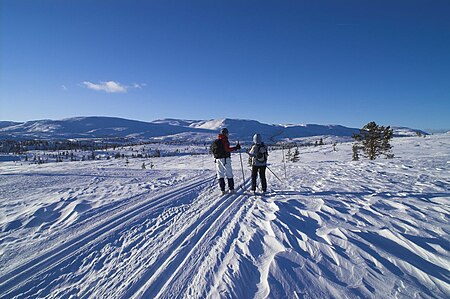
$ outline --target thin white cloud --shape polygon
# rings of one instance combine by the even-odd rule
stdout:
[[[113,81],[101,82],[98,84],[87,81],[84,81],[83,84],[86,88],[98,91],[103,91],[109,93],[126,93],[129,87]]]
[[[92,90],[101,91],[109,93],[127,93],[129,89],[141,89],[148,85],[145,83],[133,83],[130,85],[125,85],[118,82],[112,81],[101,82],[97,84],[98,83],[93,83],[89,81],[84,81],[82,84],[87,88]]]
[[[65,85],[61,85],[61,88],[65,91],[69,90],[68,89]]]

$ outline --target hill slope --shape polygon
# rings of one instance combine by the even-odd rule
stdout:
[[[219,132],[220,128],[227,127],[235,140],[250,141],[255,133],[260,133],[265,141],[272,142],[287,139],[294,139],[315,136],[329,136],[350,137],[360,130],[337,125],[316,125],[312,124],[302,125],[269,125],[253,120],[231,119],[195,120],[162,119],[151,122],[146,122],[110,117],[77,117],[60,120],[39,120],[22,123],[0,122],[0,139],[63,139],[86,138],[123,138],[146,139],[156,138],[160,140],[191,141],[209,141]],[[415,131],[407,128],[401,128],[402,136],[415,135]]]

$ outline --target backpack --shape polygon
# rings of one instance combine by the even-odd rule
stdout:
[[[265,163],[267,161],[267,157],[268,155],[266,146],[264,144],[260,144],[262,145],[257,146],[257,156],[255,158],[258,162]]]
[[[226,152],[223,145],[222,140],[218,139],[217,139],[213,141],[210,147],[210,149],[215,159],[226,158]]]

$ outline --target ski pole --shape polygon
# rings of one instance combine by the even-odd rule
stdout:
[[[284,182],[270,169],[268,165],[267,168],[280,182],[284,184]]]
[[[284,169],[285,179],[287,179],[286,170],[286,162],[284,152],[284,144],[282,144],[282,151],[283,159]]]
[[[240,149],[238,150],[239,154],[241,167],[243,180],[243,183],[242,188],[244,192],[245,190],[244,188],[245,184],[245,176],[243,167],[243,163]],[[239,140],[238,143],[239,145]]]
[[[213,184],[212,182],[212,187],[213,187],[216,185],[216,181],[217,177],[218,176],[214,175]],[[211,190],[215,190],[213,188]]]

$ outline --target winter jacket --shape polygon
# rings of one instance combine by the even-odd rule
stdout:
[[[260,134],[254,134],[256,135],[252,138],[254,143],[248,153],[251,156],[252,160],[252,165],[255,166],[267,166],[267,162],[268,152],[267,147],[262,141]]]
[[[229,142],[228,137],[222,134],[219,134],[218,137],[219,140],[221,140],[224,149],[226,153],[226,157],[223,158],[230,158],[231,156],[231,154],[230,153],[237,150],[237,148],[235,147],[230,147],[230,143]]]

